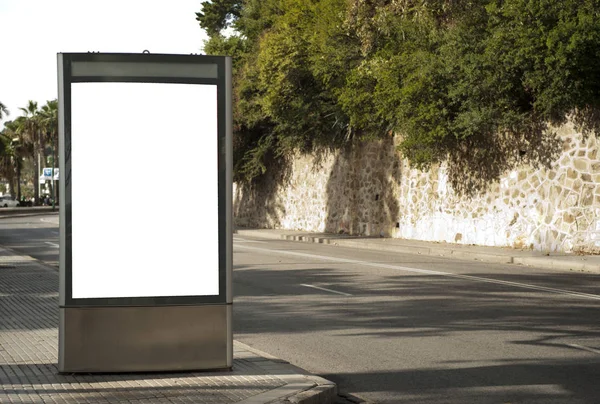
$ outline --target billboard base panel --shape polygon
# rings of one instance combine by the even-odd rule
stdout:
[[[104,307],[60,308],[59,359],[59,373],[143,372],[209,370],[232,368],[232,338],[228,337],[231,331],[231,318],[232,312],[230,303],[216,305],[139,307]]]

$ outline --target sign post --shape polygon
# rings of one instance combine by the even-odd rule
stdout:
[[[231,58],[192,55],[86,53],[82,54],[58,54],[59,109],[60,278],[59,372],[124,372],[223,369],[231,368],[233,358],[231,273],[232,269],[232,163]],[[143,169],[151,163],[156,169],[149,177]],[[95,179],[102,179],[101,189]]]

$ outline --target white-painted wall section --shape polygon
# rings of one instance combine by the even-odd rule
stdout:
[[[454,192],[449,184],[446,169],[443,165],[424,172],[412,169],[396,149],[394,138],[350,146],[345,150],[318,156],[298,154],[284,172],[272,172],[258,184],[234,186],[234,213],[237,225],[244,226],[383,236],[454,243],[536,249],[546,251],[600,252],[600,160],[598,156],[599,141],[593,136],[585,138],[569,123],[557,129],[557,134],[562,142],[562,152],[549,168],[520,167],[506,173],[486,191],[471,197],[461,196]]]

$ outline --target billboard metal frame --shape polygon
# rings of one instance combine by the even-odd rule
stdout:
[[[61,336],[65,333],[65,310],[70,309],[146,309],[176,306],[227,306],[227,363],[220,367],[230,367],[232,359],[232,333],[231,329],[233,232],[232,215],[232,161],[231,58],[218,56],[158,54],[80,53],[58,53],[59,145],[59,167],[62,178],[59,191],[61,204],[60,215],[59,304],[61,311]],[[218,188],[219,294],[209,296],[180,296],[85,298],[73,298],[72,227],[72,211],[78,207],[72,204],[71,107],[71,86],[75,83],[95,83],[99,82],[124,83],[170,83],[216,85],[217,91],[218,150],[213,151],[218,154]],[[59,370],[77,371],[76,366],[63,366],[65,343],[64,337],[59,346]],[[145,370],[142,368],[128,368],[124,366],[115,370]],[[197,263],[200,270],[202,264],[200,255]],[[106,371],[92,366],[91,370]],[[76,335],[69,331],[67,335]],[[155,366],[149,370],[158,370]]]
[[[230,147],[230,105],[231,96],[228,84],[230,80],[229,58],[194,55],[142,54],[107,54],[85,53],[83,54],[61,54],[63,76],[59,87],[61,103],[59,107],[59,121],[65,125],[60,132],[60,149],[64,151],[60,156],[60,168],[65,180],[61,190],[60,199],[64,208],[60,210],[60,221],[64,228],[61,232],[60,270],[61,278],[61,306],[76,307],[117,306],[145,306],[230,303],[227,294],[231,280],[231,262],[228,262],[232,242],[229,238],[227,228],[230,227],[231,195],[227,195],[231,182],[231,167],[230,154],[225,152]],[[71,83],[89,83],[92,82],[168,83],[217,85],[218,135],[218,169],[219,253],[219,294],[215,296],[137,297],[103,298],[72,298],[72,248],[71,157]],[[173,76],[166,75],[164,69],[153,72],[145,68],[149,64],[159,67],[172,64],[194,67],[202,65],[216,68],[201,70],[197,77],[186,77],[176,76],[178,70],[173,68]],[[93,66],[98,65],[108,70],[114,65],[111,74],[102,73]],[[119,64],[125,64],[125,69],[119,69]],[[153,77],[153,73],[163,75]],[[198,77],[204,74],[211,77]],[[97,75],[88,75],[96,71]]]

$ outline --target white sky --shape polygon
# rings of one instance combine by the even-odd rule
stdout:
[[[201,0],[0,0],[0,24],[2,35],[0,47],[0,101],[6,105],[11,115],[0,123],[1,128],[5,120],[11,120],[21,115],[19,107],[25,107],[29,99],[39,102],[40,106],[57,97],[57,77],[56,54],[60,52],[85,52],[92,51],[140,53],[147,48],[151,53],[200,53],[202,46],[202,41],[207,38],[195,19],[195,13],[201,10]]]

